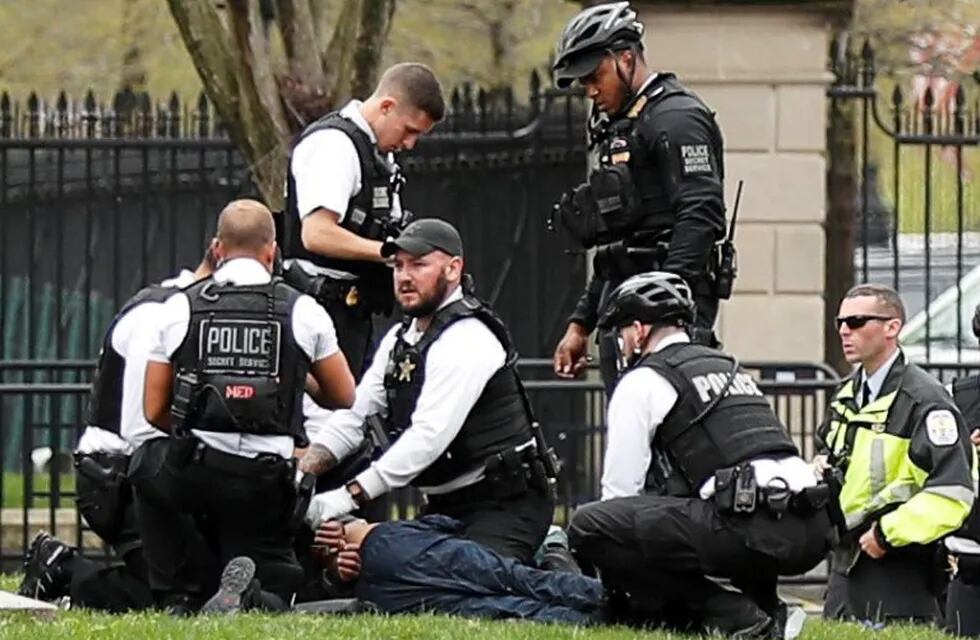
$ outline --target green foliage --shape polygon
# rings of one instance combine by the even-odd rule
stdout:
[[[23,100],[32,89],[50,100],[63,88],[70,98],[81,99],[89,88],[104,101],[123,86],[125,55],[135,47],[145,80],[144,89],[161,102],[174,90],[185,99],[195,99],[202,87],[166,5],[162,0],[73,0],[73,19],[66,19],[63,0],[32,0],[28,2],[0,2],[0,35],[5,43],[0,53],[0,88]],[[580,8],[578,3],[564,0],[399,0],[382,65],[405,60],[417,60],[432,65],[448,88],[467,80],[490,85],[512,84],[523,90],[531,70],[545,66],[563,23]],[[333,0],[326,17],[331,26],[337,17],[341,0]],[[494,44],[501,43],[506,51],[495,59]]]

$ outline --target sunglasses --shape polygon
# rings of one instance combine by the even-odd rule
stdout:
[[[885,321],[893,319],[893,317],[870,315],[850,315],[852,316],[840,317],[835,318],[838,331],[842,325],[846,324],[848,328],[854,330],[862,328],[870,321]]]

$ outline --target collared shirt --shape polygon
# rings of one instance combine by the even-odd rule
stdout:
[[[657,429],[678,401],[678,393],[671,383],[650,367],[636,367],[621,378],[610,401],[608,412],[608,438],[604,461],[601,494],[601,500],[639,495],[643,493],[652,456],[651,447]],[[751,461],[759,486],[766,486],[777,477],[784,479],[792,491],[798,491],[816,484],[812,469],[798,455],[777,459],[759,459]],[[689,338],[684,332],[665,337],[652,351],[657,352],[674,344],[689,343]],[[700,488],[699,494],[704,500],[714,495],[714,478],[710,477]]]
[[[450,325],[429,347],[425,360],[424,382],[409,427],[382,457],[356,478],[368,496],[375,497],[392,489],[407,485],[441,456],[459,433],[465,420],[491,377],[505,364],[506,354],[503,346],[486,325],[477,318],[465,318]],[[357,388],[355,402],[351,409],[334,412],[316,438],[316,442],[326,447],[339,461],[350,454],[364,438],[362,427],[366,416],[389,413],[384,385],[384,372],[396,341],[397,325],[383,338],[370,366]],[[485,468],[481,465],[442,485],[421,488],[429,494],[445,493],[483,480]],[[415,344],[423,336],[414,320],[402,336],[408,343]],[[447,297],[440,308],[463,297],[460,288]]]
[[[317,131],[304,138],[294,149],[290,166],[295,182],[298,213],[301,219],[320,207],[339,214],[338,222],[343,221],[350,200],[359,193],[362,187],[361,168],[354,142],[340,129],[329,128]],[[352,100],[340,110],[340,114],[350,120],[366,133],[373,143],[378,143],[375,134],[361,112],[362,101]],[[398,194],[394,194],[391,205],[395,218],[400,215],[401,207]],[[394,163],[393,154],[387,154],[387,161]]]
[[[143,394],[149,333],[145,328],[150,327],[164,302],[146,302],[133,307],[115,323],[110,340],[112,347],[124,360],[123,385],[120,416],[120,434],[89,425],[82,433],[75,450],[81,453],[93,453],[97,452],[129,454],[148,439],[165,436],[163,432],[155,428],[146,421],[143,409]],[[164,287],[183,288],[193,283],[196,279],[193,271],[184,269],[176,277],[161,281],[160,286]]]
[[[333,322],[327,312],[309,296],[303,295],[296,300],[290,315],[293,335],[296,342],[312,363],[329,357],[339,350]],[[168,363],[186,337],[190,323],[190,303],[186,294],[180,293],[170,298],[160,311],[159,318],[153,331],[148,357],[150,361]],[[286,458],[292,457],[294,442],[292,437],[213,432],[191,428],[192,433],[208,446],[221,451],[245,457],[254,457],[262,453],[274,453]],[[228,282],[234,285],[255,285],[268,283],[272,277],[263,264],[250,258],[237,258],[225,262],[213,275],[215,282]]]
[[[857,391],[856,396],[860,402],[863,398],[863,388],[866,383],[870,392],[868,403],[872,402],[878,398],[881,388],[888,374],[896,360],[902,355],[901,349],[897,348],[887,361],[880,366],[874,373],[869,376],[866,371],[862,368],[861,379],[861,385]]]

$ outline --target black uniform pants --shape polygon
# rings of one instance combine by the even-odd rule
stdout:
[[[824,617],[835,619],[853,619],[881,622],[911,620],[927,622],[938,620],[941,614],[939,602],[945,576],[935,544],[915,545],[889,550],[883,558],[876,560],[860,551],[857,542],[859,534],[850,535],[834,550],[828,580],[828,587],[824,605]]]
[[[81,515],[92,530],[107,544],[111,546],[123,562],[110,565],[88,559],[76,554],[72,557],[70,595],[74,605],[113,612],[146,609],[154,604],[148,585],[148,573],[136,521],[136,511],[132,487],[126,476],[130,456],[97,452],[75,454],[77,506]]]
[[[553,520],[554,508],[554,499],[549,491],[533,486],[520,495],[502,499],[489,497],[475,500],[460,500],[455,491],[444,496],[430,495],[424,513],[445,515],[462,522],[464,526],[459,535],[486,546],[504,557],[513,558],[526,565],[533,565],[534,554],[542,543]]]
[[[224,453],[208,448],[194,438],[170,438],[162,460],[152,460],[160,466],[150,479],[135,481],[140,512],[140,522],[150,569],[150,583],[160,603],[186,598],[192,605],[200,603],[214,591],[222,567],[235,556],[248,556],[256,563],[256,576],[262,584],[261,606],[275,610],[283,609],[301,584],[303,575],[294,555],[289,521],[295,501],[293,464],[277,456],[261,456],[251,459]],[[211,563],[194,562],[192,550],[202,536],[213,554]]]
[[[629,593],[649,617],[684,628],[709,628],[731,633],[762,617],[762,612],[772,615],[779,603],[776,587],[778,576],[802,574],[817,564],[826,554],[830,519],[824,510],[805,516],[785,512],[778,521],[767,511],[759,510],[750,515],[724,516],[718,513],[713,502],[692,498],[637,496],[587,504],[576,511],[568,529],[571,547],[582,562],[598,569],[606,586],[614,592]],[[726,590],[705,576],[728,578],[741,593]]]

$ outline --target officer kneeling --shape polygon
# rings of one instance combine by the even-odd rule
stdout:
[[[204,605],[203,612],[223,612],[253,606],[269,609],[283,609],[303,577],[293,552],[290,519],[296,508],[294,447],[308,444],[300,419],[300,401],[308,371],[317,384],[313,398],[328,408],[350,407],[354,394],[354,379],[338,346],[331,318],[315,301],[270,275],[276,251],[272,215],[264,205],[250,199],[229,203],[219,217],[214,251],[221,265],[212,276],[169,298],[161,310],[157,332],[151,343],[146,374],[144,408],[148,421],[172,435],[160,459],[135,461],[131,473],[139,477],[140,524],[150,569],[151,585],[159,602],[173,603],[182,595],[189,610],[200,604],[202,586],[175,577],[186,541],[174,526],[181,514],[191,514],[208,527],[207,535],[225,566],[220,591]],[[256,576],[267,591],[259,591]]]
[[[391,490],[411,484],[426,492],[428,512],[451,516],[464,524],[460,535],[483,544],[502,555],[529,563],[551,524],[554,503],[550,485],[557,470],[534,422],[515,367],[517,358],[506,327],[490,308],[463,290],[463,246],[457,230],[445,220],[425,219],[411,223],[396,240],[386,241],[381,252],[393,259],[395,294],[406,318],[384,337],[369,369],[358,386],[353,408],[333,413],[300,464],[303,471],[320,474],[350,455],[365,441],[362,426],[372,416],[384,417],[383,426],[372,420],[385,454],[346,486],[314,497],[307,519],[312,526],[349,512]]]
[[[629,451],[607,452],[603,497],[630,494],[611,490],[609,461],[618,457],[626,467],[631,459],[646,461],[630,497],[617,497],[581,507],[574,515],[569,530],[571,545],[580,559],[595,566],[614,599],[644,615],[679,627],[751,637],[769,634],[786,624],[787,608],[777,599],[777,576],[804,573],[820,562],[829,545],[828,487],[819,484],[751,376],[729,354],[690,342],[684,327],[693,320],[694,305],[690,288],[680,276],[664,272],[649,272],[629,278],[615,290],[600,324],[619,333],[623,374],[610,401],[608,426],[610,446],[623,446],[622,434],[639,433]],[[726,590],[708,577],[728,577],[739,592]]]

